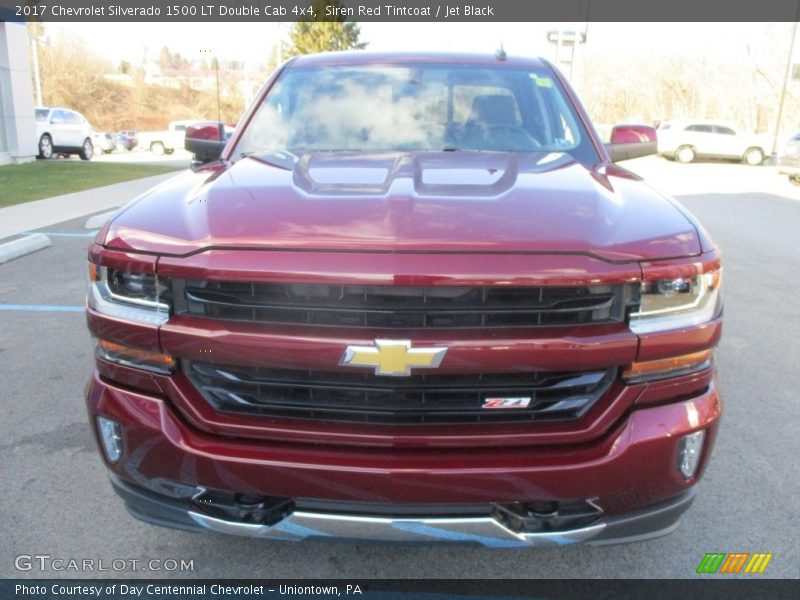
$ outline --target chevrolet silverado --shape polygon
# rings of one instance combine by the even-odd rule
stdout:
[[[113,485],[133,516],[156,525],[274,539],[335,537],[409,541],[464,541],[491,546],[555,546],[640,540],[672,531],[691,502],[710,455],[722,413],[713,355],[721,333],[721,260],[718,248],[690,213],[614,161],[656,151],[653,128],[624,126],[604,145],[566,79],[546,60],[486,55],[345,52],[291,58],[271,76],[231,137],[186,134],[198,164],[121,208],[94,240],[89,251],[88,325],[96,345],[96,369],[85,393],[89,416]]]

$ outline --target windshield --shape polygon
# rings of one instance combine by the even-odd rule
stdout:
[[[306,152],[337,151],[439,151],[462,150],[571,152],[592,159],[596,156],[588,136],[558,84],[548,72],[496,67],[424,64],[393,66],[354,66],[287,69],[274,85],[249,124],[232,156],[236,158],[255,153],[288,152],[296,156]]]
[[[41,122],[43,122],[47,120],[49,113],[49,109],[35,109],[35,120]]]

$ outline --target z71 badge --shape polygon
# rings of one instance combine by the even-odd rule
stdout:
[[[508,397],[504,398],[501,397],[497,398],[485,398],[482,408],[487,409],[502,409],[525,408],[529,406],[531,399],[530,397]]]

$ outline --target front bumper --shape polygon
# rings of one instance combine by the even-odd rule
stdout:
[[[490,546],[532,546],[631,541],[669,533],[691,502],[694,488],[712,449],[722,407],[710,371],[703,376],[708,383],[689,396],[659,398],[652,404],[633,405],[606,434],[590,442],[522,447],[368,448],[221,437],[194,429],[162,398],[120,387],[96,375],[88,388],[87,403],[93,423],[100,414],[121,424],[124,450],[120,461],[110,466],[113,484],[134,516],[152,523],[190,530],[208,530],[264,538],[291,539],[339,537],[396,541],[471,541]],[[516,527],[498,514],[498,507],[531,503],[583,502],[598,509],[596,518],[554,527]],[[207,490],[228,494],[284,499],[280,515],[256,521],[209,510],[198,498]],[[696,476],[686,481],[677,470],[677,444],[684,435],[705,429],[706,442]],[[668,395],[662,382],[660,394]]]
[[[483,516],[445,517],[387,517],[308,510],[295,510],[276,523],[271,524],[253,523],[209,516],[188,503],[155,494],[112,475],[111,480],[114,489],[124,500],[131,515],[145,522],[190,531],[210,531],[247,537],[286,541],[299,541],[309,538],[332,538],[365,541],[382,541],[402,543],[461,542],[475,543],[488,547],[559,547],[578,543],[603,544],[638,541],[668,534],[678,526],[681,515],[691,506],[695,493],[694,487],[674,498],[624,515],[611,516],[581,527],[552,531],[525,532],[516,531],[499,517],[497,512]]]

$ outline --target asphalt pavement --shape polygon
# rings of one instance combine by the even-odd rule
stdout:
[[[630,161],[629,167],[678,197],[703,222],[722,248],[724,256],[725,327],[717,361],[726,412],[713,456],[696,501],[675,533],[655,540],[624,545],[539,550],[494,549],[465,545],[392,545],[326,541],[278,542],[174,531],[140,523],[128,516],[109,484],[87,422],[82,392],[92,370],[92,348],[81,308],[85,294],[86,250],[95,229],[86,229],[87,217],[107,211],[109,207],[91,206],[89,213],[25,228],[45,233],[52,241],[51,247],[0,265],[0,394],[4,408],[0,426],[0,474],[6,500],[0,506],[0,577],[63,577],[372,578],[694,578],[697,565],[707,552],[773,552],[766,577],[799,578],[797,510],[800,486],[797,474],[800,372],[800,303],[795,287],[800,264],[797,242],[800,229],[800,192],[770,169],[718,163],[681,165],[654,158]],[[53,558],[140,561],[137,567],[96,573],[43,569],[18,570],[20,556],[39,554]],[[163,570],[169,559],[193,561],[191,570]],[[147,560],[158,559],[161,570],[148,569]]]

